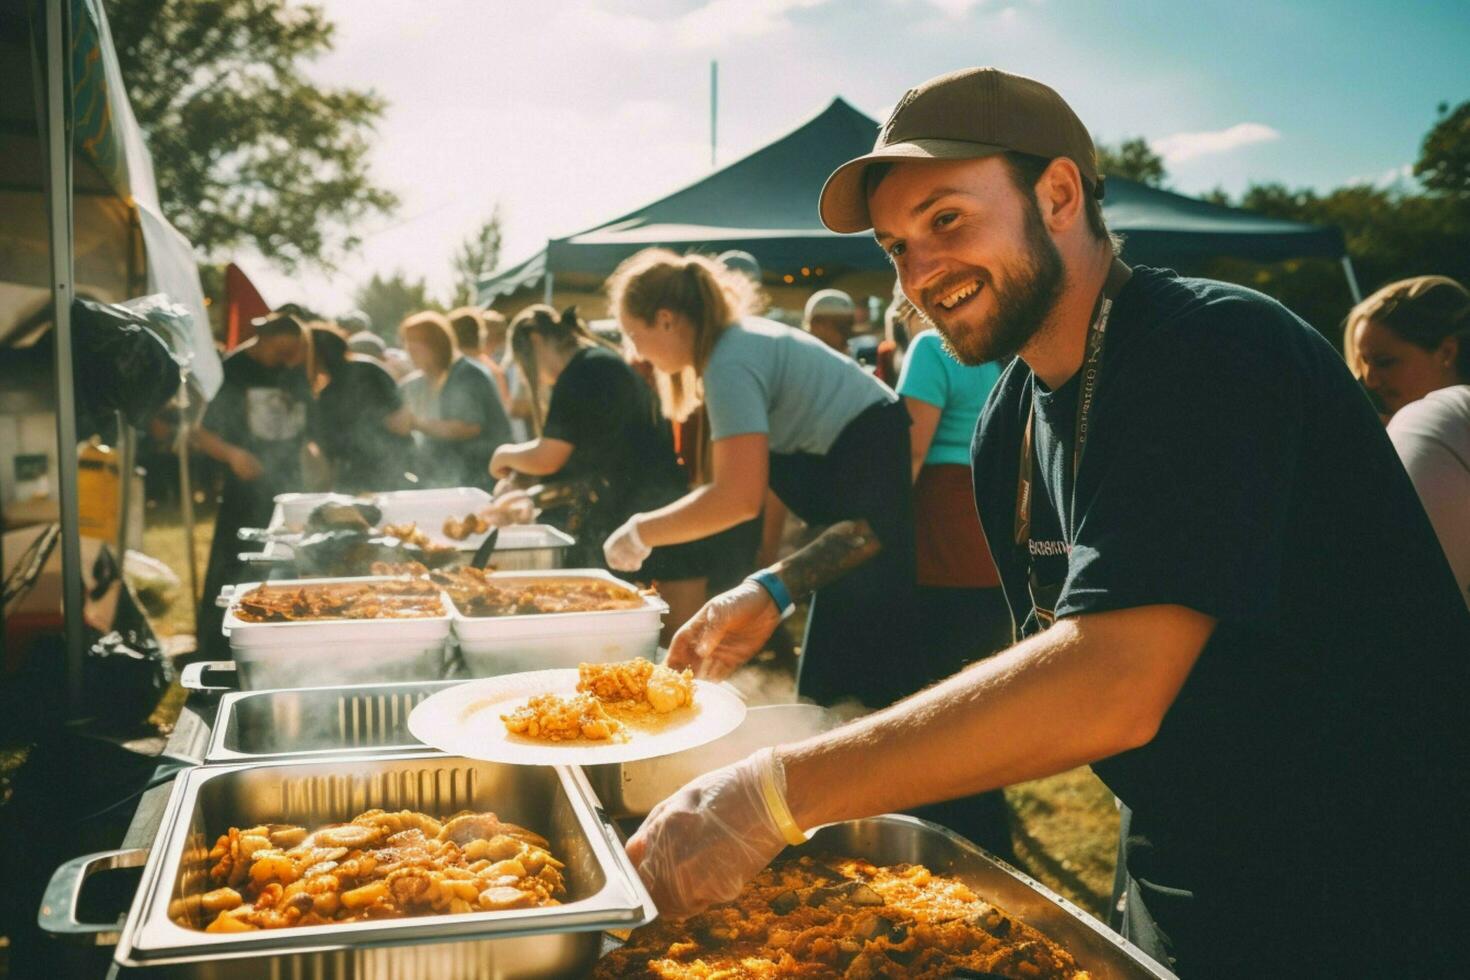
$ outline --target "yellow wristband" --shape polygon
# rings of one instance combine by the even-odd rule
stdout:
[[[760,766],[760,788],[769,812],[789,845],[799,845],[807,842],[808,837],[798,826],[791,813],[783,792],[776,782],[776,763],[774,746],[763,750],[763,755]]]

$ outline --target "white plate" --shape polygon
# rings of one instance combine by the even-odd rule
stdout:
[[[587,765],[626,762],[668,755],[713,741],[738,728],[746,714],[746,704],[733,688],[696,679],[693,706],[676,711],[654,732],[630,727],[628,741],[594,741],[548,742],[510,734],[499,716],[523,705],[528,698],[541,693],[575,695],[579,671],[571,668],[536,671],[474,680],[434,694],[412,710],[407,727],[422,742],[448,753],[486,761],[525,765]]]

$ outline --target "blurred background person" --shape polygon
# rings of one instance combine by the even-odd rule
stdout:
[[[509,423],[490,375],[481,365],[457,353],[453,330],[445,315],[423,311],[404,320],[400,327],[400,339],[421,376],[405,379],[404,397],[411,411],[420,486],[491,488],[488,463],[494,449],[510,440]]]
[[[1454,280],[1440,276],[1423,276],[1388,284],[1351,310],[1346,323],[1344,346],[1351,369],[1391,414],[1387,431],[1415,486],[1457,580],[1462,596],[1470,606],[1470,292]]]
[[[964,666],[1007,648],[1014,640],[1011,614],[977,513],[971,473],[971,446],[981,411],[1001,374],[998,362],[971,367],[960,364],[945,347],[941,338],[900,292],[887,323],[911,337],[896,387],[912,420],[910,439],[914,500],[917,597],[916,649],[924,659],[922,684],[931,684],[959,672]],[[1010,859],[1012,852],[1008,811],[1002,791],[994,791],[924,808],[919,815],[954,828],[997,855]]]
[[[330,464],[332,489],[352,493],[398,490],[406,485],[405,473],[410,467],[413,445],[410,434],[412,418],[394,381],[385,368],[371,358],[350,354],[346,341],[337,330],[316,326],[312,331],[313,363],[318,394],[312,421],[312,436]]]
[[[457,345],[462,356],[471,360],[486,370],[494,381],[503,408],[508,408],[510,395],[505,372],[499,360],[486,350],[487,319],[479,308],[466,306],[456,309],[447,314],[454,332]],[[502,338],[504,331],[504,318],[496,314],[500,321]]]
[[[808,619],[799,673],[799,692],[825,705],[850,698],[881,707],[914,690],[919,678],[912,649],[913,536],[907,414],[897,396],[851,361],[808,334],[748,313],[757,301],[753,282],[706,257],[649,248],[624,261],[607,283],[610,306],[639,355],[653,365],[665,416],[680,422],[703,403],[709,415],[709,479],[666,507],[633,515],[603,544],[611,568],[636,571],[653,547],[704,538],[758,516],[770,488],[803,520],[828,529],[789,561],[823,573]],[[710,609],[759,624],[745,633],[744,657],[756,652],[795,605],[776,572],[766,570],[710,601]]]
[[[802,324],[803,329],[835,351],[845,356],[849,356],[849,343],[853,336],[856,317],[856,308],[850,296],[845,292],[835,289],[823,289],[812,294],[805,305]]]
[[[684,495],[689,484],[674,455],[671,424],[660,416],[652,389],[614,347],[592,334],[571,308],[559,315],[548,306],[534,305],[518,313],[511,327],[512,349],[527,385],[541,434],[531,441],[499,447],[489,465],[502,490],[514,485],[556,481],[572,484],[576,517],[565,529],[578,539],[576,566],[604,567],[601,542],[633,513],[662,506]],[[704,541],[655,548],[638,572],[641,579],[654,582],[671,609],[663,628],[665,643],[706,600],[710,549]]]
[[[224,479],[196,625],[199,651],[212,657],[227,651],[220,631],[224,612],[214,602],[223,586],[237,583],[243,570],[237,558],[241,548],[237,533],[241,527],[264,527],[269,523],[276,494],[303,490],[303,455],[306,447],[311,390],[306,366],[310,363],[310,337],[296,317],[274,313],[251,322],[256,334],[223,359],[223,383],[210,403],[194,436],[194,445],[207,456],[225,466]]]
[[[909,345],[910,337],[921,329],[923,325],[917,310],[902,293],[900,281],[895,279],[892,300],[885,311],[884,320],[884,336],[877,346],[875,376],[889,386],[896,387],[901,370],[904,355]]]

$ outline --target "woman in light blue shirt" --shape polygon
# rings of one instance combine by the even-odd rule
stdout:
[[[709,418],[709,453],[702,455],[704,484],[670,505],[631,517],[604,545],[610,567],[635,571],[652,548],[707,537],[759,514],[769,487],[799,518],[828,529],[807,547],[709,602],[674,639],[670,664],[697,666],[703,676],[724,676],[756,652],[800,597],[815,593],[803,645],[799,691],[822,704],[854,699],[878,708],[918,689],[921,672],[912,657],[913,536],[907,412],[893,391],[808,334],[746,313],[752,308],[754,284],[706,258],[651,248],[626,261],[608,282],[610,305],[639,356],[653,365],[665,414],[678,421],[703,403]]]

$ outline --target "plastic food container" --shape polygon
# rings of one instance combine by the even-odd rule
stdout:
[[[611,662],[641,657],[655,659],[663,616],[668,612],[668,604],[657,596],[645,595],[639,609],[482,617],[468,616],[453,606],[454,630],[469,677],[485,677],[531,670],[574,667],[583,662]],[[601,570],[588,569],[547,572],[496,572],[495,581],[516,582],[555,581],[590,578],[613,583],[636,592],[638,588]]]
[[[228,608],[223,625],[239,675],[241,689],[246,690],[439,679],[443,676],[453,617],[449,598],[440,594],[446,613],[438,617],[318,620],[278,623],[254,623],[241,620],[236,612],[241,598],[261,583],[273,588],[330,584],[366,584],[395,581],[386,577],[305,579],[241,584],[228,592]]]

